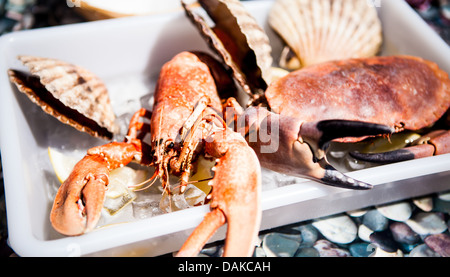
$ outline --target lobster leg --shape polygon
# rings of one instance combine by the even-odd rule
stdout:
[[[146,110],[139,110],[132,118],[126,142],[113,142],[105,145],[92,148],[87,151],[87,155],[83,159],[77,163],[69,176],[63,183],[58,190],[52,208],[50,216],[51,223],[55,230],[65,235],[76,236],[91,231],[96,225],[100,217],[102,207],[109,180],[109,172],[114,169],[129,163],[134,159],[141,161],[143,144],[137,137],[140,137],[139,130],[146,129],[145,125],[137,120],[142,116],[147,116]]]
[[[450,153],[450,131],[444,130],[436,130],[422,137],[416,145],[411,146],[396,150],[379,153],[370,153],[350,152],[350,154],[353,158],[364,161],[375,163],[391,163],[427,157],[443,154]]]
[[[210,182],[212,189],[210,196],[211,200],[210,204],[211,212],[207,214],[201,224],[194,230],[180,250],[177,255],[182,257],[189,256],[195,256],[219,227],[227,223],[227,233],[224,250],[224,256],[250,256],[253,252],[255,239],[258,233],[261,220],[260,195],[261,191],[261,175],[259,161],[254,152],[240,135],[228,129],[216,132],[206,139],[205,152],[216,158],[215,173],[214,177]]]

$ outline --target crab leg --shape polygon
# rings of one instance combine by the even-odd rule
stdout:
[[[141,161],[143,148],[148,147],[141,143],[139,130],[145,130],[147,125],[138,121],[139,117],[148,116],[148,112],[141,108],[132,118],[126,142],[113,142],[105,145],[92,148],[87,151],[87,155],[75,165],[70,175],[59,188],[54,201],[50,216],[51,223],[56,230],[65,235],[77,236],[90,231],[96,226],[99,219],[103,205],[104,198],[109,182],[109,172],[114,169],[128,164],[134,159]]]
[[[359,160],[375,163],[390,163],[403,161],[443,154],[450,153],[450,131],[444,130],[436,130],[422,137],[417,145],[415,145],[396,150],[380,153],[367,153],[351,152],[350,155]]]
[[[219,227],[227,223],[227,231],[224,252],[224,256],[250,256],[253,252],[255,239],[258,233],[261,219],[260,199],[261,187],[261,175],[259,161],[254,152],[240,135],[228,129],[224,129],[211,135],[207,140],[205,147],[206,153],[216,158],[215,173],[214,177],[210,182],[212,189],[210,206],[212,211],[207,214],[201,224],[194,230],[176,256],[184,257],[189,256],[195,256]]]

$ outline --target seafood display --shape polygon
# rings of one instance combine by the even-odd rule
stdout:
[[[177,256],[195,256],[222,225],[227,227],[224,256],[251,256],[262,220],[261,199],[261,167],[284,174],[310,179],[325,185],[348,189],[367,190],[372,188],[371,184],[353,178],[336,169],[327,159],[330,143],[370,142],[373,138],[389,140],[394,132],[414,131],[424,136],[411,147],[384,153],[350,153],[356,159],[384,163],[449,153],[450,132],[444,118],[450,106],[450,82],[448,74],[433,62],[414,56],[376,56],[382,43],[381,26],[375,8],[366,5],[365,1],[298,1],[276,0],[267,22],[283,39],[301,62],[301,68],[274,79],[270,41],[264,30],[238,0],[199,0],[200,7],[214,22],[213,28],[195,9],[200,8],[180,1],[188,17],[217,56],[194,50],[179,52],[166,61],[160,69],[150,109],[140,108],[133,115],[128,126],[128,131],[122,142],[115,141],[89,149],[58,189],[49,215],[52,226],[59,233],[68,236],[79,236],[92,231],[98,226],[112,170],[134,163],[154,169],[153,177],[132,187],[143,190],[160,183],[162,195],[170,203],[175,195],[183,195],[191,184],[199,159],[212,162],[211,177],[205,180],[210,188],[205,200],[210,209],[179,250]],[[99,78],[81,67],[54,59],[20,55],[19,60],[30,70],[29,74],[15,69],[8,72],[12,83],[45,111],[62,122],[97,137],[110,140],[119,132],[106,87]],[[441,130],[432,133],[437,125]],[[366,24],[358,24],[363,18]]]
[[[276,0],[271,10],[268,19],[268,23],[280,36],[294,53],[300,62],[299,66],[304,67],[322,62],[352,58],[362,58],[374,56],[379,52],[382,42],[382,26],[374,5],[368,5],[366,0],[344,0],[340,1],[328,0],[311,1],[293,0]]]

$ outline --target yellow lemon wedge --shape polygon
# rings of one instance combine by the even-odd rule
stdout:
[[[61,183],[63,183],[65,179],[69,176],[72,170],[75,165],[79,160],[79,158],[66,154],[56,149],[49,147],[48,148],[48,153],[51,164],[58,179]]]
[[[125,167],[118,168],[110,172],[108,190],[106,196],[112,199],[119,197],[131,190],[128,187],[132,185],[138,184],[145,181],[147,177],[147,171],[142,169],[134,169],[130,167],[125,166]]]
[[[197,169],[196,173],[192,176],[190,177],[189,181],[201,181],[200,182],[193,183],[193,186],[194,185],[201,190],[207,195],[211,190],[211,188],[208,184],[209,180],[213,177],[213,175],[211,171],[212,167],[216,164],[214,159],[210,160],[203,157],[199,157],[198,160]],[[202,181],[200,180],[204,180],[206,181]]]

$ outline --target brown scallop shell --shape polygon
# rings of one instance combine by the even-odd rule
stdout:
[[[54,59],[29,56],[19,56],[18,58],[29,70],[31,74],[15,70],[9,70],[10,81],[14,83],[20,91],[26,94],[30,100],[38,105],[47,113],[53,116],[62,122],[72,126],[80,131],[86,132],[94,136],[106,139],[112,139],[114,133],[118,132],[118,128],[115,123],[115,118],[106,86],[99,78],[90,72],[78,66]]]
[[[211,1],[198,0],[200,4],[215,24],[215,27],[210,27],[202,17],[193,11],[191,7],[182,0],[182,4],[188,16],[214,51],[222,58],[225,64],[231,68],[235,79],[247,94],[253,97],[258,94],[262,94],[271,80],[271,69],[272,63],[271,48],[268,37],[264,31],[245,8],[239,0],[209,0]]]

